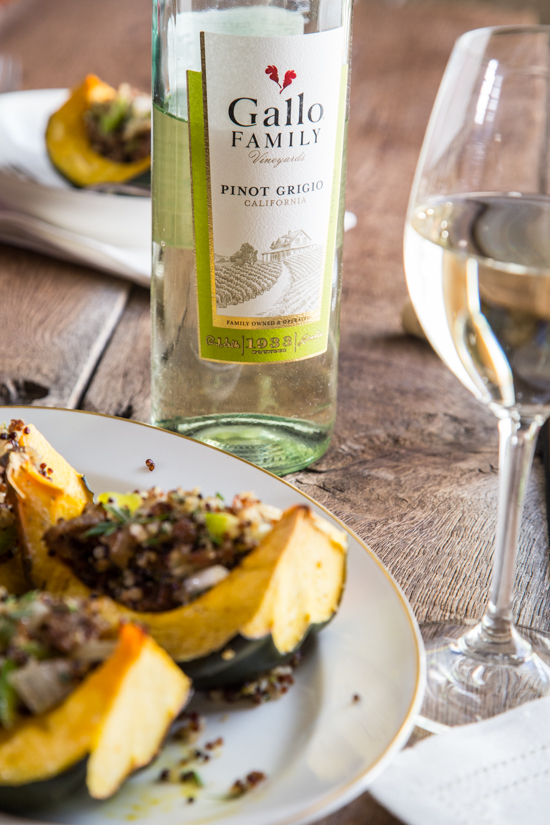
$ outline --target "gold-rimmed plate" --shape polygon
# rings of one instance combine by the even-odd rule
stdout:
[[[44,821],[74,825],[125,825],[133,820],[141,825],[197,825],[208,822],[223,825],[303,825],[344,806],[363,791],[406,741],[421,703],[424,679],[423,648],[416,621],[401,591],[375,555],[348,528],[349,561],[346,591],[337,616],[317,638],[296,672],[296,685],[279,700],[256,707],[235,707],[195,697],[193,707],[207,717],[206,731],[197,745],[222,736],[224,744],[218,756],[197,768],[205,785],[192,805],[187,804],[184,787],[155,782],[163,767],[176,765],[182,754],[182,744],[169,743],[155,764],[133,776],[114,799],[97,804],[83,794],[26,822],[33,825]],[[200,487],[206,494],[220,493],[230,500],[236,491],[252,490],[264,501],[282,508],[301,501],[342,528],[341,522],[290,484],[248,463],[216,449],[172,433],[135,422],[88,413],[56,409],[2,407],[1,419],[21,418],[36,425],[57,450],[84,475],[93,491],[113,490],[121,492],[155,485],[165,489]],[[254,791],[234,801],[226,798],[231,784],[254,770],[264,772],[268,779]],[[21,819],[0,815],[0,821],[21,823]],[[146,468],[146,458],[155,462],[154,472]]]

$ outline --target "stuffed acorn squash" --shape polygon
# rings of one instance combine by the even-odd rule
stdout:
[[[142,628],[132,624],[123,624],[114,638],[93,601],[57,598],[45,593],[31,593],[19,598],[8,596],[3,590],[0,600],[0,809],[18,812],[49,804],[63,798],[84,782],[92,798],[103,799],[111,796],[134,770],[149,763],[157,753],[171,723],[187,701],[190,689],[190,681]]]
[[[204,499],[196,492],[173,491],[164,494],[157,490],[121,498],[111,493],[111,500],[96,505],[80,503],[81,515],[58,521],[62,500],[68,510],[76,509],[68,486],[58,485],[57,455],[51,447],[47,465],[54,471],[46,477],[39,474],[29,451],[11,454],[7,471],[9,491],[17,517],[23,554],[32,584],[58,594],[87,596],[94,591],[103,616],[115,625],[122,617],[146,625],[154,639],[182,666],[199,688],[235,684],[289,659],[308,635],[324,626],[337,610],[345,583],[346,535],[312,513],[308,506],[296,506],[281,514],[245,494],[237,497],[229,508],[216,499]]]
[[[46,147],[52,163],[65,177],[78,186],[83,187],[105,183],[123,183],[139,177],[150,169],[151,99],[147,96],[134,93],[128,84],[123,84],[116,90],[93,75],[88,75],[80,85],[72,90],[69,98],[63,106],[50,117],[46,132]]]

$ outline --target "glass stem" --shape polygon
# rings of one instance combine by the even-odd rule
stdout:
[[[531,656],[531,647],[512,627],[512,597],[519,532],[526,489],[538,434],[543,421],[541,417],[530,421],[524,421],[508,416],[499,421],[499,497],[492,586],[488,607],[480,624],[461,639],[460,646],[465,653],[473,656],[480,655],[485,661],[492,656],[502,663],[519,664]]]

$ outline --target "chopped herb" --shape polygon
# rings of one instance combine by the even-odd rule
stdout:
[[[0,669],[0,721],[3,727],[7,729],[11,728],[16,720],[17,714],[18,697],[17,693],[9,681],[9,677],[12,672],[17,669],[16,663],[7,658],[3,663]]]
[[[95,536],[110,536],[119,529],[134,524],[139,524],[143,525],[163,521],[169,517],[169,513],[163,513],[150,517],[144,517],[134,516],[125,505],[120,507],[112,503],[103,503],[103,507],[112,517],[110,520],[102,521],[90,528],[80,536],[84,539]]]
[[[42,660],[48,657],[49,653],[48,648],[39,641],[31,639],[22,643],[19,648],[30,658],[35,658],[38,660]]]
[[[188,770],[190,771],[185,771],[180,774],[179,781],[183,783],[187,783],[192,784],[200,788],[204,787],[204,783],[200,776],[197,772],[193,770]]]
[[[101,535],[108,536],[113,534],[117,530],[120,525],[110,521],[105,521],[97,524],[90,528],[82,534],[81,538],[84,539]]]
[[[119,506],[114,503],[107,503],[103,505],[103,506],[106,511],[116,520],[122,524],[129,522],[131,519],[131,514],[129,508],[125,506]]]

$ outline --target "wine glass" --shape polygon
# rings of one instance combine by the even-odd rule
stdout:
[[[550,414],[550,26],[484,28],[464,34],[456,43],[440,87],[423,146],[412,191],[405,233],[405,266],[409,292],[420,322],[434,349],[465,386],[497,415],[500,441],[499,498],[492,587],[486,611],[479,624],[438,623],[423,628],[428,660],[428,685],[420,723],[433,733],[451,726],[480,720],[550,693],[550,638],[531,629],[520,634],[513,626],[511,605],[517,542],[526,487],[538,431]]]

